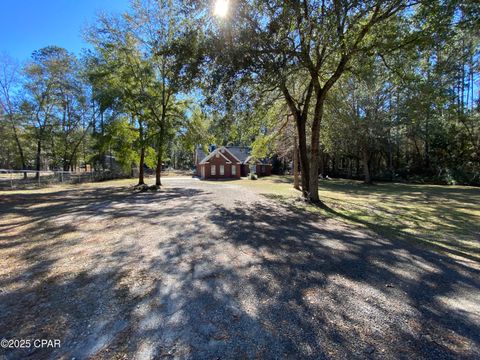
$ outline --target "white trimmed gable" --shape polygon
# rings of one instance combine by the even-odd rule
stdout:
[[[211,152],[208,156],[203,159],[199,164],[204,164],[208,163],[208,159],[209,160],[214,156],[216,156],[218,158],[220,156],[224,158],[227,162],[227,164],[231,164],[232,163],[230,159],[229,159],[224,155],[223,154],[226,150],[234,158],[237,160],[239,160],[224,147],[220,147]],[[240,161],[237,162],[240,163]]]

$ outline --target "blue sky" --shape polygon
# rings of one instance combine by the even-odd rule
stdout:
[[[129,0],[0,0],[0,53],[3,52],[21,61],[28,59],[33,51],[48,45],[55,45],[63,47],[72,52],[79,54],[81,49],[88,46],[82,38],[81,31],[86,25],[94,22],[96,14],[100,12],[119,13],[128,8]]]

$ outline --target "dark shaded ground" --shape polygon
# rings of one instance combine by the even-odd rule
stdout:
[[[287,208],[230,183],[203,183],[192,180],[167,180],[168,187],[157,193],[133,193],[124,187],[83,187],[72,190],[56,190],[1,196],[0,221],[0,338],[57,338],[62,340],[62,349],[0,350],[0,358],[91,358],[293,358],[431,358],[480,358],[480,272],[474,263],[468,265],[400,239],[392,242],[336,222]]]

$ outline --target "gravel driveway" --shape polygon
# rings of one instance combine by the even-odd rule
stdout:
[[[419,359],[480,358],[480,272],[476,263],[457,261],[409,243],[387,241],[357,228],[289,209],[233,182],[209,183],[187,179],[164,179],[166,186],[159,192],[134,193],[125,186],[103,184],[0,196],[0,339],[61,339],[61,348],[0,349],[0,359],[30,358],[35,359],[145,359],[162,358],[187,359],[406,358]]]

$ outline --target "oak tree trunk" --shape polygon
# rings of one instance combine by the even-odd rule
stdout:
[[[311,128],[312,130],[311,138],[310,161],[309,188],[309,195],[308,200],[313,203],[321,203],[318,192],[318,188],[319,158],[320,136],[320,131],[321,121],[323,116],[324,104],[324,97],[321,95],[317,97],[317,102],[315,106],[315,112]]]
[[[310,174],[309,161],[307,152],[306,133],[306,126],[305,121],[302,120],[298,114],[296,118],[297,129],[299,145],[300,169],[301,173],[302,193],[304,198],[308,198],[309,190],[309,172]]]
[[[294,139],[293,156],[293,168],[294,184],[294,188],[298,190],[300,190],[299,170],[299,154],[297,142],[297,138],[295,135]]]

